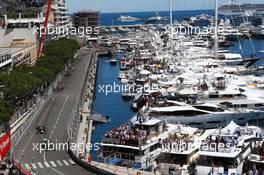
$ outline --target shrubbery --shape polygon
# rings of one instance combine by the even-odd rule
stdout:
[[[0,123],[7,121],[9,119],[7,115],[11,116],[13,111],[10,106],[14,107],[16,103],[30,99],[34,93],[38,91],[41,86],[45,84],[53,81],[58,73],[64,70],[65,64],[73,59],[74,55],[79,47],[79,45],[77,41],[65,38],[63,38],[50,43],[45,49],[45,56],[41,57],[37,62],[36,66],[33,67],[23,66],[16,68],[9,72],[2,72],[0,75],[0,83],[3,87],[2,89],[3,91],[4,99],[0,101]]]

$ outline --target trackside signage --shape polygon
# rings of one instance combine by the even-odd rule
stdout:
[[[10,131],[6,133],[5,134],[5,135],[0,138],[0,160],[1,162],[3,158],[7,155],[10,150],[11,144]]]

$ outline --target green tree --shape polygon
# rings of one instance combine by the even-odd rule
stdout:
[[[3,124],[4,122],[8,122],[13,114],[14,110],[11,105],[6,102],[5,100],[1,99],[0,100],[0,124]]]

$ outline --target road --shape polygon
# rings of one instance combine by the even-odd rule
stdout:
[[[73,73],[69,77],[65,77],[62,81],[62,85],[64,88],[64,90],[60,92],[54,93],[47,104],[38,116],[36,122],[32,124],[27,133],[21,140],[17,146],[14,153],[14,159],[18,161],[26,168],[31,168],[34,173],[41,175],[70,175],[74,174],[78,175],[91,174],[84,169],[80,167],[73,162],[68,155],[67,150],[64,146],[60,146],[60,150],[50,151],[42,151],[37,150],[37,148],[44,138],[47,138],[50,142],[60,144],[66,144],[68,136],[67,135],[67,125],[75,106],[78,101],[78,98],[83,87],[82,86],[85,79],[85,71],[90,61],[91,55],[91,50],[87,55],[83,55],[81,59],[75,61],[75,69]],[[40,124],[44,125],[47,129],[47,134],[42,135],[36,134],[36,127]]]

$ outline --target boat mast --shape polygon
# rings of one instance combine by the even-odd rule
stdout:
[[[215,59],[217,59],[218,55],[218,0],[215,0]]]
[[[171,36],[173,33],[173,4],[172,0],[169,0],[170,12],[170,22],[171,32]]]

